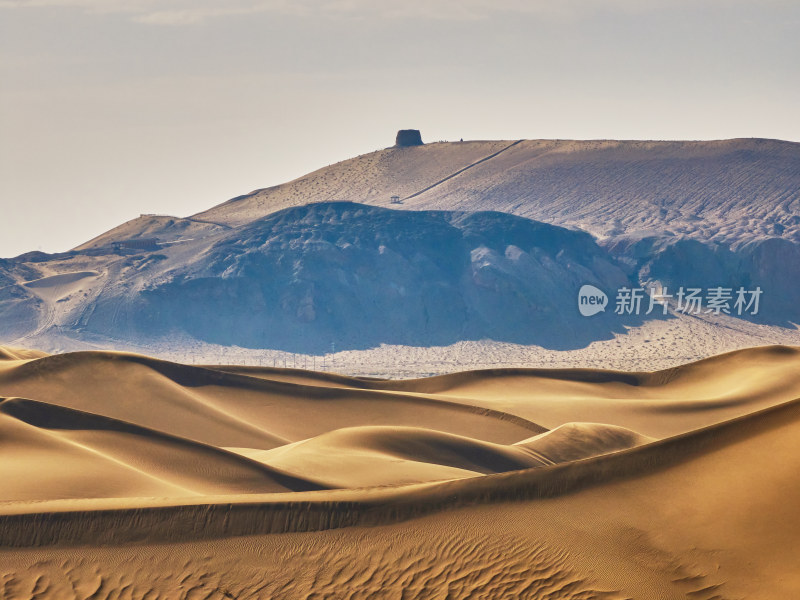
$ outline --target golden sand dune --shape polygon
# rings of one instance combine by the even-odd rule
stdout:
[[[800,348],[784,346],[766,346],[732,352],[674,368],[653,372],[627,372],[590,369],[500,369],[460,373],[417,380],[360,384],[385,389],[428,394],[511,413],[550,428],[576,419],[619,425],[653,437],[664,437],[695,429],[800,396]]]
[[[543,427],[514,415],[426,395],[331,385],[273,378],[246,376],[211,367],[203,368],[176,364],[131,354],[104,352],[81,352],[52,356],[20,364],[0,365],[0,394],[29,398],[126,421],[217,446],[269,449],[345,427],[368,425],[419,426],[500,443],[512,443],[536,433],[546,431]],[[355,382],[360,380],[335,378]]]
[[[334,488],[392,485],[469,477],[481,474],[500,473],[550,465],[571,460],[576,460],[636,446],[651,440],[623,428],[594,424],[579,424],[571,423],[511,445],[497,444],[427,429],[403,427],[361,427],[341,429],[306,440],[267,451],[240,448],[232,450],[288,473],[301,473]]]
[[[741,351],[655,373],[528,369],[469,372],[419,380],[391,381],[287,370],[180,365],[129,354],[89,353],[23,358],[7,349],[0,375],[0,499],[0,598],[422,598],[711,599],[800,597],[800,476],[800,349],[767,347]]]
[[[0,346],[0,361],[11,361],[26,360],[48,356],[48,354],[40,351],[19,348],[15,348]]]
[[[108,418],[25,399],[5,399],[0,402],[0,446],[2,452],[0,478],[5,482],[2,501],[31,501],[83,497],[91,490],[91,497],[182,497],[211,494],[296,491],[320,489],[319,485],[287,475],[223,450]]]

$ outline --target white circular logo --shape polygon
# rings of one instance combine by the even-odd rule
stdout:
[[[586,284],[580,288],[578,296],[578,307],[581,315],[588,317],[604,311],[608,303],[608,297],[602,290],[592,285]]]

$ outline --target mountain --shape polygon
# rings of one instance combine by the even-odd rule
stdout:
[[[136,345],[151,352],[166,340],[177,346],[204,344],[319,354],[331,350],[373,349],[385,344],[401,347],[445,346],[465,341],[493,340],[560,350],[583,349],[659,320],[678,321],[677,339],[686,339],[697,321],[672,311],[667,315],[615,315],[611,309],[586,319],[576,309],[577,289],[588,283],[606,291],[611,301],[620,287],[653,287],[668,296],[685,287],[760,290],[759,312],[709,324],[718,331],[743,331],[740,344],[709,347],[714,352],[791,337],[800,312],[800,144],[772,140],[742,139],[704,142],[577,141],[545,140],[437,143],[408,147],[392,147],[344,161],[287,183],[240,196],[189,218],[145,214],[62,254],[33,252],[0,261],[0,339],[18,345],[34,344],[47,349]]]
[[[192,217],[234,227],[281,208],[309,201],[341,199],[413,210],[495,210],[592,233],[624,265],[634,282],[677,290],[680,286],[762,288],[763,300],[758,321],[791,327],[800,321],[800,177],[800,143],[763,139],[733,139],[716,141],[614,141],[534,140],[440,143],[410,148],[392,147],[332,165],[282,185],[259,190],[224,203]],[[402,204],[391,204],[391,195],[400,197]]]

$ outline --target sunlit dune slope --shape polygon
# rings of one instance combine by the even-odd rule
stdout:
[[[13,348],[5,346],[0,346],[0,361],[11,361],[26,360],[45,357],[49,355],[47,353],[23,348]]]
[[[590,369],[498,369],[466,372],[414,380],[377,382],[360,380],[356,385],[372,388],[427,394],[506,412],[533,420],[550,429],[575,419],[618,425],[655,437],[674,435],[750,412],[800,396],[800,348],[784,346],[766,346],[736,351],[665,370],[653,372],[627,372]]]

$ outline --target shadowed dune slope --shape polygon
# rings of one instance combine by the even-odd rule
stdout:
[[[215,447],[203,445],[104,417],[24,399],[14,398],[0,401],[0,446],[3,458],[0,462],[0,477],[4,481],[2,501],[33,501],[87,497],[103,498],[151,496],[187,498],[211,494],[262,493],[322,489],[318,484],[291,476]]]

